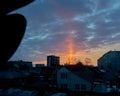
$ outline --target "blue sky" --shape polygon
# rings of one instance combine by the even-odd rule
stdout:
[[[42,63],[46,63],[46,56],[50,54],[59,55],[61,58],[62,63],[67,61],[68,56],[70,47],[72,47],[74,57],[79,58],[79,59],[84,61],[85,58],[90,58],[92,62],[92,64],[96,65],[96,60],[106,52],[110,50],[120,50],[120,18],[120,0],[35,0],[34,2],[28,5],[13,12],[14,13],[18,13],[22,14],[26,17],[27,21],[27,25],[25,34],[23,39],[19,47],[15,53],[11,58],[10,60],[16,60],[20,59],[28,61],[38,62]]]

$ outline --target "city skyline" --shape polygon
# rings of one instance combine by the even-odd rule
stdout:
[[[119,20],[120,15],[119,10],[120,12],[120,1],[118,0],[35,0],[34,2],[25,7],[15,11],[12,13],[17,12],[23,14],[26,18],[28,23],[27,24],[25,35],[18,49],[15,53],[11,58],[10,60],[16,60],[20,59],[34,62],[35,63],[45,63],[46,65],[46,59],[47,55],[51,55],[51,54],[55,55],[60,56],[61,60],[61,64],[68,62],[68,58],[74,58],[72,57],[79,59],[83,62],[84,62],[85,58],[90,58],[93,65],[97,65],[97,59],[99,58],[105,53],[111,50],[120,50],[120,43],[119,45],[120,37],[120,31],[119,33],[120,27],[120,18]]]

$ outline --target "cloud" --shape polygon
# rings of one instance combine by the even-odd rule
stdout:
[[[58,54],[66,53],[68,52],[69,44],[71,40],[74,44],[74,49],[76,52],[80,50],[84,51],[88,50],[92,48],[98,48],[102,46],[107,46],[111,44],[119,43],[120,39],[119,40],[120,34],[119,35],[120,25],[120,18],[119,20],[120,14],[120,1],[118,0],[37,0],[32,4],[30,4],[30,5],[15,11],[20,13],[23,14],[26,18],[28,22],[25,35],[21,43],[19,48],[12,58],[13,60],[17,57],[22,58],[29,60],[35,61],[40,60],[45,60],[46,58],[45,56],[50,53],[60,53]]]

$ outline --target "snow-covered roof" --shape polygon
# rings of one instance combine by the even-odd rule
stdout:
[[[73,73],[86,80],[90,82],[100,81],[101,78],[99,77],[98,72],[93,70],[93,69],[97,69],[95,67],[91,67],[87,66],[89,67],[85,66],[82,66],[82,67],[74,65],[70,65],[68,66],[64,66],[64,68],[66,68]]]

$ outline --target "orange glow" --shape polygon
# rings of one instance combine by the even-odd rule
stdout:
[[[76,49],[75,51],[75,44],[74,46],[75,42],[74,44],[75,41],[74,40],[69,38],[69,42],[68,45],[65,46],[68,48],[68,52],[64,53],[59,53],[60,58],[60,64],[63,65],[67,63],[68,64],[74,64],[75,63],[75,59],[78,59],[79,62],[79,60],[85,64],[85,58],[90,58],[91,60],[91,65],[96,66],[97,66],[97,61],[103,54],[107,52],[111,49],[114,49],[119,50],[120,46],[120,44],[113,44],[108,46],[104,46],[99,48],[92,48],[88,51],[90,52],[85,52],[85,51],[81,49],[76,52],[75,53]],[[32,63],[34,64],[46,64],[46,59],[43,61],[37,61],[39,62],[35,61]],[[68,63],[68,57],[70,59]],[[55,53],[55,55],[58,54],[58,53]]]
[[[70,52],[69,55],[69,63],[72,64],[73,64],[73,49],[71,47],[69,51]]]
[[[69,42],[68,47],[69,49],[68,52],[69,50],[68,61],[69,59],[68,63],[70,64],[74,64],[75,63],[73,59],[74,55],[74,38],[72,32],[69,32],[68,38],[67,39],[69,40],[68,44]]]

